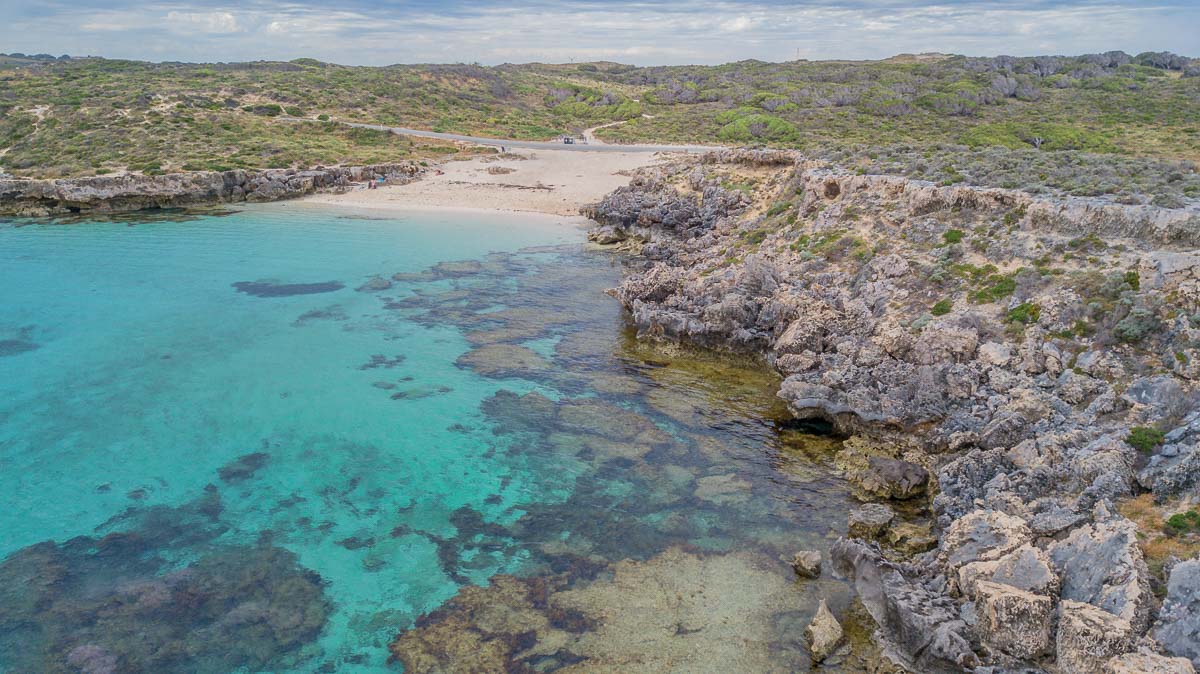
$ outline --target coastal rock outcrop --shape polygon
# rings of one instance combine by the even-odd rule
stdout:
[[[832,568],[850,579],[896,661],[920,671],[960,671],[977,663],[1003,668],[1054,666],[1067,673],[1130,667],[1151,634],[1163,649],[1142,655],[1196,657],[1191,562],[1176,563],[1169,584],[1162,574],[1174,562],[1143,544],[1161,534],[1163,523],[1123,516],[1130,497],[1149,489],[1168,517],[1200,502],[1200,284],[1200,211],[1122,205],[1099,199],[1043,197],[1012,190],[946,185],[844,170],[790,152],[730,150],[650,168],[587,212],[599,222],[597,241],[619,241],[642,254],[612,293],[627,309],[641,337],[758,354],[783,377],[778,394],[794,417],[828,422],[836,431],[885,450],[839,454],[838,463],[862,500],[893,499],[902,516],[876,503],[850,513],[849,534],[878,541],[842,540],[832,549]],[[923,525],[912,513],[937,527],[937,549],[904,542]],[[1151,589],[1171,586],[1161,610]]]
[[[79,213],[111,213],[232,203],[274,201],[298,197],[318,191],[348,188],[352,183],[383,178],[394,184],[409,182],[420,176],[423,169],[414,162],[343,167],[325,167],[307,170],[282,169],[181,172],[150,176],[133,174],[54,180],[0,179],[0,215],[43,216]]]

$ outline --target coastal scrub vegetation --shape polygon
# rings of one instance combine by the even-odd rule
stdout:
[[[375,143],[332,126],[306,126],[299,132],[288,118],[366,122],[514,139],[546,139],[611,122],[625,122],[597,132],[606,141],[763,145],[796,148],[859,172],[899,174],[945,184],[976,184],[1178,207],[1200,197],[1200,76],[1196,61],[1175,55],[1108,53],[1072,57],[984,58],[938,55],[907,56],[872,62],[740,62],[716,66],[636,67],[612,63],[479,66],[475,64],[351,67],[313,61],[193,64],[25,56],[0,58],[0,163],[11,173],[38,177],[87,175],[157,164],[162,171],[225,163],[258,167],[391,159],[403,144]]]

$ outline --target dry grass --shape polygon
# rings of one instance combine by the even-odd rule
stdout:
[[[1170,536],[1163,531],[1166,518],[1188,510],[1178,502],[1161,505],[1156,504],[1152,494],[1144,494],[1124,501],[1118,507],[1119,512],[1138,526],[1138,539],[1151,573],[1157,578],[1161,578],[1164,565],[1172,558],[1187,559],[1200,554],[1200,536],[1193,534]]]

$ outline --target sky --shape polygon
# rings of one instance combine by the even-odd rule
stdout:
[[[340,64],[558,62],[604,60],[635,64],[714,64],[746,59],[777,61],[800,59],[876,59],[903,53],[937,52],[976,55],[1077,54],[1118,49],[1132,53],[1164,50],[1200,57],[1200,0],[1065,0],[946,0],[930,3],[895,0],[853,0],[648,2],[635,0],[512,0],[504,3],[491,0],[292,0],[284,3],[255,0],[0,0],[0,52],[88,55],[158,61],[204,62],[314,58]]]

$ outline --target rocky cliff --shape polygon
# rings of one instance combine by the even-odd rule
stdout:
[[[826,419],[849,438],[836,460],[873,508],[902,507],[908,518],[874,518],[876,511],[851,514],[849,528],[861,538],[841,540],[832,550],[835,566],[852,579],[897,664],[913,671],[962,671],[977,667],[1057,667],[1061,672],[1189,671],[1200,662],[1200,614],[1161,609],[1157,591],[1171,608],[1195,603],[1198,576],[1176,560],[1200,553],[1200,515],[1195,514],[1200,474],[1200,255],[1189,248],[1200,241],[1200,213],[1123,205],[1085,199],[1048,200],[1009,190],[935,185],[891,176],[852,175],[787,152],[727,151],[646,171],[586,212],[601,224],[590,235],[597,242],[635,247],[644,261],[612,292],[629,310],[642,336],[758,352],[785,377],[779,394],[797,417]],[[1176,525],[1194,515],[1197,528]]]
[[[391,182],[408,182],[418,177],[423,170],[416,164],[410,162],[367,166],[318,168],[313,170],[273,169],[258,171],[236,170],[221,172],[186,172],[154,176],[132,175],[108,176],[58,180],[0,179],[0,215],[41,216],[71,213],[102,212],[107,213],[228,203],[273,201],[294,198],[322,190],[346,188],[352,183],[384,177]]]

